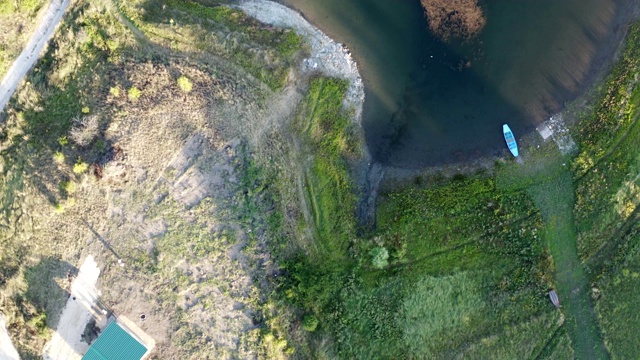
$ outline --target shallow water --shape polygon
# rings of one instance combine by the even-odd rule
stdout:
[[[441,42],[429,32],[418,0],[283,0],[286,4],[300,11],[310,21],[336,40],[346,44],[352,51],[364,79],[366,96],[363,121],[368,145],[375,159],[387,165],[408,168],[415,168],[471,159],[479,156],[499,154],[506,151],[500,127],[506,121],[518,137],[560,110],[565,102],[576,98],[594,79],[596,74],[612,57],[624,33],[630,8],[638,6],[633,0],[488,0],[482,2],[488,24],[477,37],[468,41]]]

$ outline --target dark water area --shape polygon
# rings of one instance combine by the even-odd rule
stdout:
[[[300,11],[307,19],[334,39],[349,46],[357,62],[364,81],[366,98],[363,114],[363,124],[369,149],[376,160],[386,165],[405,168],[418,168],[474,159],[481,156],[502,154],[506,149],[501,131],[503,123],[508,123],[518,138],[563,108],[565,102],[575,99],[593,82],[599,72],[608,65],[625,34],[629,22],[639,6],[636,0],[488,0],[480,2],[487,20],[485,28],[471,40],[442,42],[429,31],[419,0],[282,0],[285,4]]]

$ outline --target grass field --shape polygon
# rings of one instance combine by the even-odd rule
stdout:
[[[216,1],[172,0],[168,1],[148,0],[125,1],[114,0],[123,16],[148,38],[174,51],[210,56],[226,60],[233,66],[241,66],[250,74],[254,76],[273,90],[280,90],[284,86],[293,64],[296,53],[301,49],[302,40],[294,31],[278,29],[261,23],[249,17],[242,12],[223,5],[229,1]]]
[[[593,110],[582,122],[577,139],[581,146],[581,151],[574,163],[574,172],[577,185],[575,214],[580,236],[578,244],[582,261],[592,257],[602,249],[605,243],[611,244],[616,242],[616,232],[626,220],[633,221],[634,211],[639,202],[638,195],[638,174],[640,170],[637,150],[640,146],[640,126],[638,126],[640,97],[640,90],[637,85],[638,67],[640,60],[640,31],[637,25],[632,29],[628,39],[626,51],[602,90],[602,99],[595,104]]]
[[[377,232],[364,238],[356,235],[354,225],[355,201],[344,201],[352,197],[356,190],[347,180],[348,165],[354,151],[343,146],[345,133],[339,129],[350,126],[336,110],[341,102],[344,86],[332,80],[312,81],[310,90],[300,107],[302,120],[295,125],[309,141],[316,156],[300,151],[307,160],[300,202],[308,211],[288,220],[297,224],[297,237],[281,237],[289,249],[280,253],[285,275],[280,278],[280,295],[274,301],[297,309],[300,318],[311,313],[319,319],[318,330],[306,338],[298,336],[296,349],[302,356],[351,358],[400,357],[453,357],[466,354],[483,354],[499,349],[504,356],[519,346],[523,355],[534,357],[542,353],[562,322],[546,298],[546,292],[551,280],[551,266],[544,244],[542,220],[526,191],[499,191],[492,176],[481,174],[451,182],[425,179],[418,182],[427,185],[410,185],[383,195],[380,200]],[[508,339],[531,333],[533,328],[542,328],[538,337],[528,339],[525,347]],[[381,262],[376,262],[373,253],[386,253]],[[281,194],[296,183],[283,183]],[[286,228],[285,221],[273,230]]]

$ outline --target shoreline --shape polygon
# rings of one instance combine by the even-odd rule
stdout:
[[[291,29],[304,38],[309,48],[309,56],[303,60],[300,69],[303,74],[318,72],[328,76],[347,80],[349,84],[344,103],[345,109],[354,109],[354,120],[358,125],[362,126],[362,113],[365,95],[363,82],[356,63],[351,54],[350,50],[344,45],[332,39],[306,19],[297,11],[279,3],[267,0],[243,0],[233,7],[266,24]]]
[[[640,4],[629,4],[624,28],[620,29],[615,49],[605,61],[595,65],[595,69],[590,75],[593,79],[580,93],[575,99],[566,102],[561,110],[552,114],[544,121],[537,125],[534,129],[516,137],[520,148],[524,149],[551,141],[555,142],[563,157],[580,150],[571,135],[571,129],[578,124],[578,113],[591,107],[592,102],[596,99],[598,90],[606,81],[611,72],[619,60],[625,48],[630,26],[640,20]],[[468,160],[454,161],[449,163],[412,169],[389,166],[385,166],[385,176],[381,185],[381,190],[387,190],[391,188],[412,182],[418,177],[431,177],[440,175],[446,178],[451,178],[456,175],[470,175],[482,171],[492,172],[497,162],[511,161],[506,145],[501,155],[487,155]]]
[[[385,168],[381,165],[372,161],[372,157],[366,141],[362,119],[365,97],[364,84],[356,63],[352,56],[350,51],[345,45],[334,40],[302,16],[299,12],[282,4],[267,0],[243,0],[233,7],[266,24],[291,29],[304,38],[309,48],[309,55],[301,61],[299,71],[304,75],[310,75],[318,72],[326,76],[340,78],[349,82],[349,86],[342,106],[348,111],[353,111],[352,121],[358,125],[358,132],[362,141],[362,156],[352,164],[350,172],[361,195],[357,207],[357,221],[360,229],[369,229],[375,226],[375,217],[378,189],[385,177]]]
[[[354,119],[363,133],[362,119],[365,97],[363,80],[358,70],[357,64],[346,46],[332,39],[316,26],[303,17],[301,13],[280,3],[267,0],[242,0],[235,7],[264,23],[292,29],[305,38],[309,47],[309,56],[303,60],[300,69],[303,74],[318,73],[347,80],[350,84],[344,104],[347,109],[351,108],[355,111]],[[378,191],[409,183],[420,177],[443,176],[448,179],[458,174],[469,175],[482,171],[492,172],[497,162],[511,161],[506,147],[500,155],[487,155],[419,168],[405,168],[386,165],[373,161],[366,140],[363,144],[363,161],[355,170],[356,181],[364,192],[361,208],[358,213],[372,221],[371,213],[374,208]],[[607,77],[619,59],[621,53],[624,48],[629,26],[640,18],[640,5],[633,5],[626,16],[625,27],[619,30],[619,42],[614,51],[605,63],[596,64],[592,75],[593,80],[576,98],[564,104],[563,109],[551,115],[531,130],[516,138],[523,149],[553,140],[563,155],[577,151],[577,146],[571,136],[570,129],[576,122],[576,112],[591,102],[597,89]]]

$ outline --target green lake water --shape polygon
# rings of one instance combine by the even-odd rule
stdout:
[[[442,42],[430,33],[419,0],[282,0],[285,4],[299,11],[312,23],[336,40],[348,46],[357,62],[365,84],[365,106],[363,114],[363,124],[369,149],[376,160],[386,165],[408,168],[416,168],[472,159],[476,157],[507,153],[501,131],[503,123],[509,123],[517,138],[562,109],[565,103],[578,97],[594,80],[599,71],[609,64],[625,33],[627,25],[639,5],[633,0],[486,0],[481,2],[487,21],[485,28],[473,40]]]

